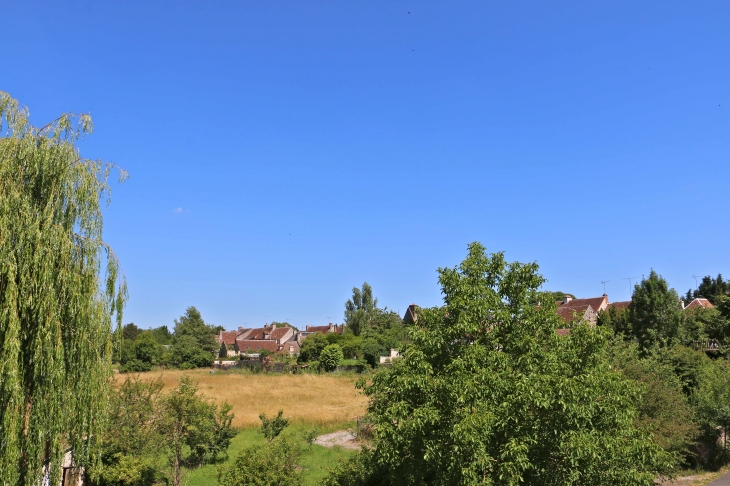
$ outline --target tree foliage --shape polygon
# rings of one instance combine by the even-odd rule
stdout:
[[[162,380],[151,381],[129,376],[112,394],[111,410],[103,435],[103,467],[92,469],[90,476],[93,484],[101,486],[129,485],[146,486],[169,479],[170,483],[179,485],[188,469],[225,457],[231,440],[237,434],[231,425],[233,415],[228,404],[218,406],[197,394],[197,383],[183,374],[176,388],[166,393],[162,393]],[[159,462],[160,456],[167,456],[169,469],[165,471]]]
[[[161,396],[159,404],[160,413],[157,429],[161,437],[161,443],[167,456],[170,469],[170,481],[173,486],[180,486],[186,470],[216,459],[218,455],[227,451],[231,440],[235,435],[235,431],[231,426],[233,416],[230,405],[224,404],[219,408],[213,403],[197,394],[198,384],[191,378],[183,374],[176,388]]]
[[[211,354],[211,356],[218,351],[219,345],[215,338],[218,332],[216,327],[206,324],[200,313],[193,305],[186,309],[186,313],[177,320],[175,320],[174,333],[175,341],[181,337],[186,336],[194,338],[201,349]]]
[[[651,440],[651,436],[634,426],[641,392],[635,384],[610,368],[604,352],[605,337],[601,330],[584,325],[576,326],[568,337],[558,337],[554,330],[559,324],[554,304],[537,292],[543,282],[535,264],[507,263],[501,253],[486,255],[483,246],[475,243],[470,245],[467,259],[454,269],[439,269],[445,307],[419,310],[418,322],[400,360],[376,373],[371,384],[360,383],[370,398],[369,412],[376,428],[372,460],[353,461],[357,470],[343,469],[329,484],[347,484],[354,476],[358,484],[440,484],[568,485],[572,484],[651,485],[657,474],[671,467],[671,457]]]
[[[131,376],[111,392],[109,415],[103,435],[101,456],[103,467],[94,468],[89,471],[92,484],[102,486],[120,486],[124,485],[145,486],[153,484],[159,475],[156,467],[157,459],[160,449],[157,427],[159,415],[158,401],[163,384],[160,379],[153,381],[143,381]]]
[[[102,417],[106,413],[107,389],[111,371],[112,321],[116,312],[117,324],[121,329],[121,311],[127,292],[116,257],[102,238],[102,201],[109,202],[110,190],[108,181],[113,164],[82,158],[76,144],[77,140],[92,131],[91,117],[66,114],[40,129],[30,125],[28,112],[6,93],[0,92],[0,439],[0,476],[6,485],[36,484],[43,475],[44,462],[50,463],[51,483],[59,479],[61,460],[67,448],[72,449],[76,463],[89,464],[96,449],[93,445]],[[105,276],[101,274],[102,265],[106,266]]]
[[[230,464],[223,465],[219,470],[218,481],[219,486],[299,486],[303,484],[301,476],[296,464],[299,457],[299,446],[284,439],[280,438],[266,444],[262,447],[255,446],[247,448],[240,452],[234,461]]]
[[[709,275],[702,278],[702,280],[697,290],[688,290],[686,296],[687,303],[688,303],[695,298],[706,298],[714,305],[718,305],[718,300],[725,296],[730,295],[730,281],[723,279],[722,274],[718,274],[717,278],[713,278]]]
[[[638,341],[643,350],[658,346],[669,346],[677,342],[682,338],[681,331],[681,308],[678,295],[674,289],[669,288],[667,282],[652,269],[649,276],[636,285],[632,301],[628,308],[628,319],[632,327],[632,334]]]
[[[325,371],[332,371],[336,369],[340,364],[344,358],[342,350],[339,345],[335,344],[330,344],[323,349],[320,355],[319,360],[320,364]]]
[[[283,411],[279,410],[276,417],[271,418],[267,418],[265,413],[261,413],[259,416],[261,423],[260,433],[262,433],[267,441],[270,442],[280,435],[283,430],[289,425],[289,420],[283,417]]]

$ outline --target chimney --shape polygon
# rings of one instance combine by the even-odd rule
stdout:
[[[571,297],[566,295],[564,298],[563,304],[567,304],[571,302],[574,299]]]
[[[683,298],[680,298],[680,303],[683,310],[685,309],[685,302]]]
[[[334,331],[334,327],[333,323],[329,323],[329,331],[332,332]]]

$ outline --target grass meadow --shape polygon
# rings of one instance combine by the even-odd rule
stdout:
[[[227,402],[232,405],[235,416],[233,425],[239,429],[238,435],[233,439],[228,452],[230,462],[234,460],[239,451],[247,447],[264,445],[265,439],[259,432],[260,421],[258,417],[261,411],[274,416],[279,409],[283,410],[291,425],[285,429],[282,435],[298,442],[302,453],[299,463],[301,467],[305,485],[317,485],[338,460],[345,458],[354,452],[340,447],[329,448],[313,444],[311,450],[302,437],[305,432],[315,427],[320,435],[353,427],[355,418],[364,415],[367,400],[355,387],[356,376],[349,374],[329,374],[325,375],[305,374],[292,375],[274,374],[259,374],[236,370],[223,371],[219,370],[212,374],[207,369],[185,371],[175,370],[154,371],[138,374],[141,379],[161,379],[165,390],[174,387],[183,373],[199,381],[199,392],[219,403]],[[208,465],[188,473],[185,482],[191,486],[216,486],[218,465]],[[115,381],[122,382],[127,375],[115,374]]]
[[[319,484],[336,462],[355,452],[338,447],[329,448],[313,444],[311,451],[302,437],[305,431],[311,429],[311,426],[303,424],[294,424],[285,429],[282,435],[300,443],[301,451],[301,456],[298,463],[302,468],[302,476],[305,486],[315,486]],[[264,445],[265,441],[263,435],[259,433],[257,428],[245,428],[233,439],[228,452],[230,462],[235,459],[239,451],[247,447]],[[217,473],[219,465],[207,465],[190,472],[187,476],[186,483],[191,486],[218,486]],[[316,428],[320,434],[348,428],[354,426],[354,423],[332,423],[326,426]]]
[[[154,371],[140,374],[141,379],[154,379],[161,378],[166,389],[174,387],[182,374],[186,374],[198,380],[200,393],[220,403],[227,402],[232,405],[235,416],[233,425],[238,428],[256,427],[260,425],[259,414],[264,411],[267,415],[275,414],[281,409],[286,417],[290,418],[292,424],[324,427],[334,424],[343,424],[353,421],[356,417],[364,415],[367,399],[355,387],[356,376],[349,374],[329,374],[325,375],[307,374],[288,375],[280,374],[257,374],[235,370],[225,371],[218,370],[213,374],[207,369],[185,371],[175,370]],[[126,375],[118,375],[114,377],[118,381],[124,380]]]

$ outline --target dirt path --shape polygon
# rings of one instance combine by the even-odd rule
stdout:
[[[346,430],[342,430],[328,434],[321,435],[315,439],[314,443],[321,446],[330,447],[339,446],[348,449],[359,450],[361,446],[356,442],[353,434]]]

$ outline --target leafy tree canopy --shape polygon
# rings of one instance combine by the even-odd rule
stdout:
[[[330,344],[327,336],[320,333],[316,333],[306,337],[302,343],[300,351],[299,360],[301,362],[317,361],[322,351],[326,347]]]
[[[419,310],[418,325],[411,330],[411,342],[404,349],[403,358],[376,373],[371,384],[360,383],[370,398],[369,413],[376,426],[373,452],[352,461],[353,466],[335,473],[328,484],[347,484],[354,476],[360,484],[416,485],[499,484],[571,485],[652,485],[657,474],[672,467],[671,457],[635,425],[641,390],[619,373],[612,371],[603,351],[606,340],[601,330],[584,325],[576,326],[568,337],[558,337],[554,331],[560,319],[538,289],[543,282],[536,264],[507,263],[501,253],[488,255],[479,243],[470,244],[468,257],[456,268],[439,270],[445,307]],[[536,299],[542,306],[531,305]]]
[[[172,340],[173,334],[169,331],[168,327],[163,325],[157,328],[154,328],[150,330],[156,341],[161,345],[168,345],[172,344]]]
[[[137,337],[141,331],[134,323],[129,323],[124,325],[123,330],[123,339],[131,341],[135,341]]]
[[[81,157],[76,141],[93,130],[89,115],[64,115],[39,129],[29,123],[29,112],[6,93],[0,92],[0,477],[6,485],[36,485],[44,474],[44,467],[50,463],[50,484],[59,484],[61,461],[67,449],[72,449],[77,464],[88,465],[94,461],[95,443],[106,408],[109,378],[111,374],[112,322],[114,316],[120,329],[126,288],[116,256],[102,238],[102,201],[109,202],[110,190],[108,180],[114,165]],[[121,170],[120,182],[127,175]]]
[[[212,365],[214,358],[213,354],[201,348],[199,341],[192,336],[188,335],[183,335],[175,338],[175,342],[171,349],[171,360],[174,365],[182,369],[190,369],[195,368],[208,367]]]
[[[674,344],[682,338],[681,331],[681,307],[678,296],[675,290],[669,287],[665,279],[658,275],[655,271],[651,270],[649,277],[643,279],[640,283],[635,285],[632,301],[628,308],[628,319],[632,328],[632,334],[638,341],[643,351],[656,346],[666,346]]]
[[[234,461],[230,464],[223,465],[219,470],[218,482],[219,486],[301,486],[303,482],[297,466],[297,462],[300,454],[298,445],[281,438],[265,444],[263,447],[255,446],[247,448],[240,452]]]
[[[714,305],[718,305],[719,298],[730,295],[730,281],[724,280],[720,273],[715,279],[708,275],[702,278],[701,282],[697,289],[693,291],[692,289],[688,290],[686,296],[687,303],[695,298],[706,298]]]
[[[319,360],[320,364],[325,371],[332,371],[336,369],[340,364],[344,358],[342,350],[339,345],[335,344],[330,344],[323,349],[320,355]]]
[[[271,418],[267,418],[265,413],[261,413],[259,416],[261,423],[261,427],[260,431],[268,442],[272,441],[281,434],[281,433],[289,424],[289,419],[283,417],[283,411],[279,410],[276,417]]]
[[[175,320],[174,333],[175,341],[183,336],[188,336],[192,337],[197,341],[200,348],[212,354],[218,350],[219,346],[215,338],[217,334],[216,329],[212,326],[207,325],[204,321],[200,313],[193,305],[186,309],[186,313],[177,320]]]

